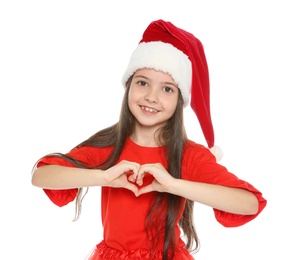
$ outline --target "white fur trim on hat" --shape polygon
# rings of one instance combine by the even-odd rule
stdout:
[[[208,149],[212,152],[211,153],[215,156],[217,162],[221,161],[223,157],[223,152],[221,148],[218,146],[216,145]]]
[[[170,74],[170,75],[178,86],[181,91],[185,106],[189,103],[189,99],[191,87],[192,79],[192,68],[191,63],[187,55],[172,45],[168,43],[160,42],[141,42],[137,47],[133,53],[130,60],[127,68],[123,76],[122,81],[123,86],[125,86],[128,80],[137,70],[145,68],[155,69],[155,70]]]

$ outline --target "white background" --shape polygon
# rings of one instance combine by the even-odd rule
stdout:
[[[40,1],[23,1],[5,0],[0,2],[0,54],[1,172],[0,259],[82,260],[103,237],[100,216],[100,188],[91,188],[84,202],[82,215],[78,222],[71,222],[74,215],[74,203],[62,208],[55,207],[41,190],[31,185],[31,169],[37,159],[51,151],[66,152],[97,131],[117,121],[123,93],[121,78],[131,53],[138,43],[146,26],[153,20],[160,19],[168,20],[198,37],[204,45],[210,70],[211,84],[211,108],[217,146],[221,146],[225,154],[221,163],[242,179],[246,180],[262,191],[269,204],[258,218],[243,226],[236,228],[226,228],[217,223],[211,209],[197,204],[195,210],[195,220],[201,243],[201,250],[194,258],[203,260],[228,259],[300,259],[299,246],[299,193],[298,189],[299,163],[299,67],[299,27],[300,23],[298,1],[256,1],[164,1],[160,0],[144,1],[68,1],[64,0]],[[186,108],[186,126],[190,138],[205,144],[200,127],[193,113]]]

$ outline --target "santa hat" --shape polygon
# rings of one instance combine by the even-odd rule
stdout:
[[[142,39],[132,55],[127,68],[122,79],[122,84],[125,86],[128,80],[137,70],[145,68],[150,68],[170,74],[173,79],[176,83],[181,91],[185,107],[189,104],[195,113],[201,126],[205,138],[208,146],[218,161],[222,158],[222,151],[214,145],[214,132],[211,118],[210,107],[210,94],[209,75],[207,63],[202,43],[192,34],[173,25],[172,23],[161,20],[157,20],[150,23],[144,32]]]

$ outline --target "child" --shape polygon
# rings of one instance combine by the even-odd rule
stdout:
[[[217,221],[227,227],[235,227],[245,224],[259,215],[266,205],[266,200],[262,197],[262,193],[250,184],[238,178],[217,162],[219,154],[214,146],[214,133],[210,115],[209,92],[209,75],[204,51],[201,42],[190,33],[162,20],[153,21],[147,28],[139,44],[133,53],[122,79],[125,91],[119,122],[98,132],[78,145],[66,154],[50,154],[40,159],[36,165],[32,178],[32,184],[43,189],[52,202],[59,206],[63,206],[76,199],[77,210],[75,220],[80,214],[83,187],[102,186],[102,222],[104,230],[103,239],[95,248],[88,259],[92,260],[109,259],[173,259],[177,260],[194,259],[191,253],[199,248],[199,241],[193,222],[193,205],[195,201],[213,208]],[[183,122],[183,110],[189,103],[199,120],[208,148],[194,142],[188,139]]]

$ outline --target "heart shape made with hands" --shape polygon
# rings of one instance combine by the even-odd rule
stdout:
[[[132,178],[132,173],[127,174],[127,176],[128,182],[134,185],[134,187],[130,186],[126,187],[134,193],[136,197],[137,197],[143,194],[149,193],[155,191],[153,188],[152,183],[153,185],[155,181],[156,182],[154,177],[150,174],[147,172],[140,176],[139,181],[136,177],[136,179]]]
[[[138,174],[135,174],[131,171],[127,172],[128,187],[124,187],[132,191],[137,196],[147,193],[155,191],[162,192],[167,192],[166,188],[173,179],[174,179],[163,166],[163,165],[159,163],[150,164],[140,165],[138,170]]]
[[[109,186],[117,188],[124,188],[129,190],[133,192],[137,196],[147,193],[155,191],[160,192],[168,192],[167,190],[170,184],[174,179],[165,168],[161,163],[153,163],[140,165],[139,163],[124,160],[109,169],[111,173],[111,181]]]
[[[136,185],[138,188],[139,189],[146,186],[151,184],[155,178],[150,174],[148,172],[142,173],[144,174],[140,176],[139,181],[138,178],[132,178],[133,174],[132,172],[129,173],[127,173],[127,175],[128,181]]]

